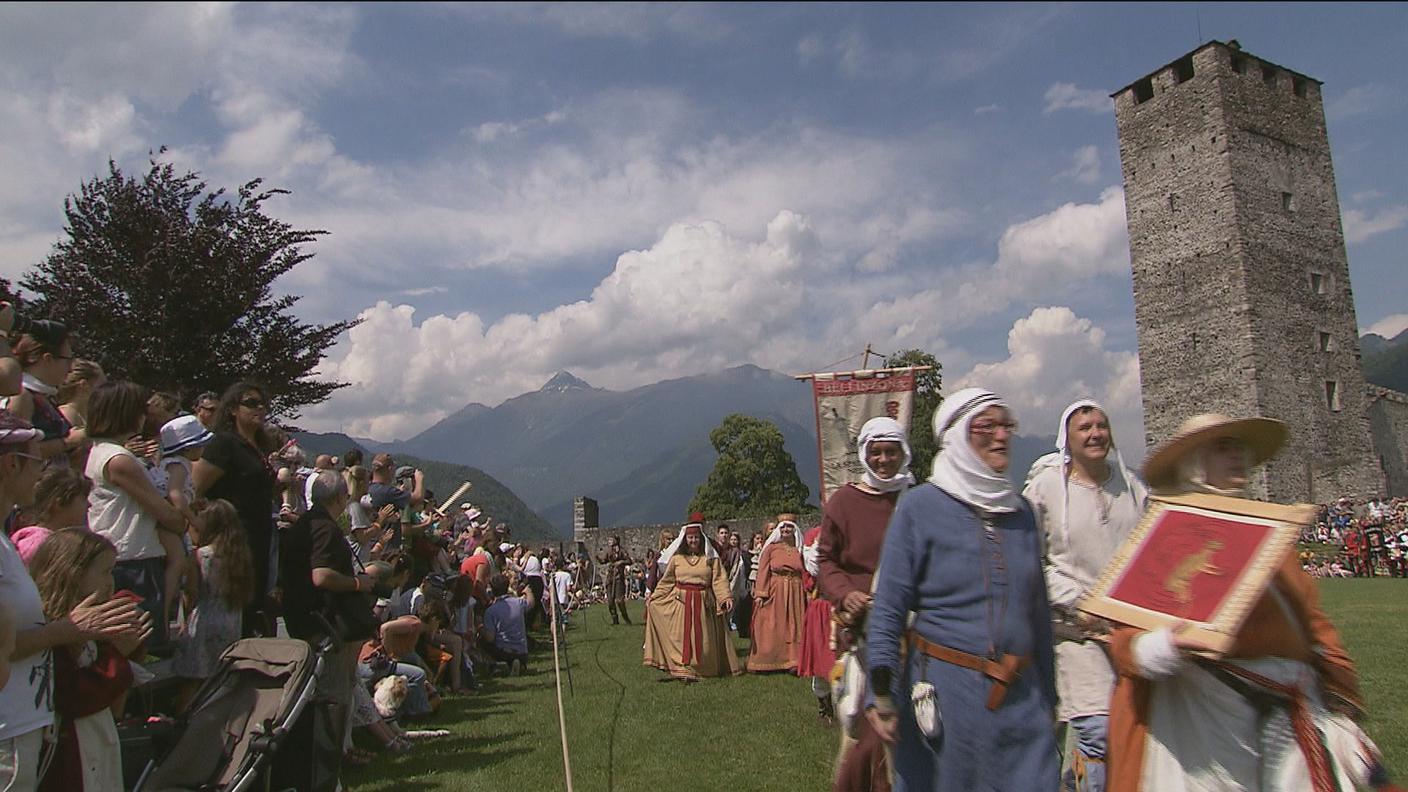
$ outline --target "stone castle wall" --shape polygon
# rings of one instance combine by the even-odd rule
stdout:
[[[1408,497],[1408,394],[1372,385],[1368,387],[1369,403],[1369,415],[1374,438],[1374,444],[1387,480],[1386,494],[1391,497]]]
[[[1321,502],[1343,494],[1365,495],[1383,492],[1384,479],[1373,451],[1365,386],[1359,364],[1357,328],[1319,82],[1214,41],[1115,94],[1132,263],[1147,444],[1165,440],[1187,416],[1201,412],[1268,416],[1285,421],[1292,431],[1286,449],[1252,481],[1253,494],[1273,500]]]
[[[670,523],[646,525],[600,526],[598,503],[593,499],[579,495],[574,500],[573,542],[579,551],[584,548],[595,556],[604,553],[611,537],[617,537],[628,554],[635,559],[643,558],[646,549],[660,549],[663,535],[667,533],[673,542],[683,523]],[[750,546],[752,535],[764,532],[772,518],[748,518],[744,519],[705,520],[706,533],[712,538],[721,524],[727,524],[732,532],[739,532],[744,548]],[[820,513],[799,516],[798,522],[804,532],[820,523]]]

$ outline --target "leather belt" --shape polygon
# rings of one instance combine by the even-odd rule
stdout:
[[[911,630],[907,636],[911,646],[932,658],[968,669],[978,671],[991,679],[992,683],[986,704],[988,710],[995,710],[999,708],[1011,684],[1017,680],[1022,669],[1031,663],[1031,657],[1005,654],[998,660],[989,659],[933,643]]]

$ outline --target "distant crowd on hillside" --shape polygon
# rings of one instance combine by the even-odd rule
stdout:
[[[1408,498],[1387,499],[1374,497],[1357,501],[1348,497],[1342,497],[1321,507],[1317,520],[1302,531],[1300,556],[1303,568],[1315,577],[1370,577],[1379,576],[1408,577]]]

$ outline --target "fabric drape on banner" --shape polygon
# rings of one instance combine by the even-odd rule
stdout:
[[[856,454],[856,446],[862,425],[872,418],[886,416],[892,418],[908,431],[912,414],[915,379],[913,370],[905,369],[891,372],[853,372],[821,373],[812,375],[812,381],[817,427],[820,468],[821,498],[823,502],[837,489],[847,483],[861,480],[863,472]]]

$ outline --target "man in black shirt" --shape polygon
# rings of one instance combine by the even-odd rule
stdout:
[[[316,642],[327,629],[313,614],[319,614],[335,630],[334,645],[324,658],[325,667],[318,686],[319,697],[333,704],[332,715],[339,761],[346,730],[351,728],[352,685],[356,683],[356,666],[359,648],[374,632],[371,601],[372,577],[355,573],[352,551],[335,517],[345,511],[349,499],[345,479],[335,471],[326,471],[316,475],[311,486],[312,500],[309,508],[282,537],[280,547],[280,569],[284,590],[284,614],[290,636]]]

